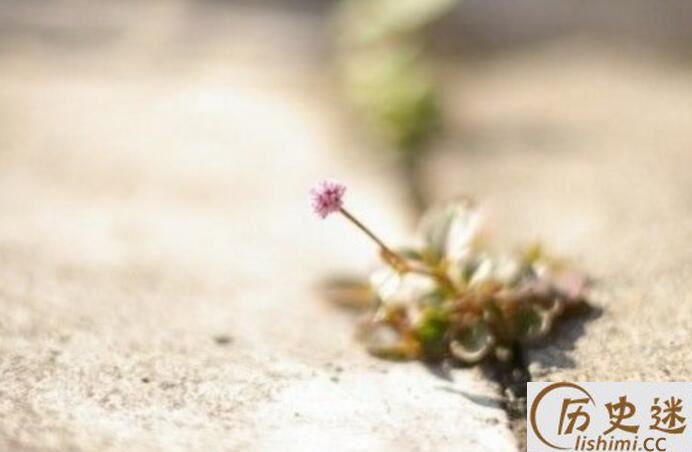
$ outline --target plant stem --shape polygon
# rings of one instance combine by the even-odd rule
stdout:
[[[378,237],[367,227],[354,216],[343,207],[338,211],[343,215],[360,229],[374,241],[384,250],[393,253],[384,243],[379,237]]]
[[[410,272],[425,275],[437,280],[441,284],[451,290],[455,290],[454,285],[444,273],[417,266],[413,266],[403,257],[389,248],[385,243],[366,226],[342,206],[339,211],[343,215],[351,222],[355,225],[377,244],[380,248],[380,253],[383,260],[395,270],[400,273]]]
[[[385,262],[391,266],[397,271],[401,273],[413,270],[403,257],[393,251],[376,235],[366,226],[354,216],[349,211],[342,207],[339,212],[375,242],[380,248],[381,256]]]

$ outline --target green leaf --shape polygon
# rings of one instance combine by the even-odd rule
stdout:
[[[399,360],[412,359],[418,355],[418,348],[416,343],[412,341],[404,339],[399,332],[389,325],[380,323],[380,324],[371,325],[365,333],[364,340],[368,352],[375,356],[386,359]]]
[[[436,288],[436,289],[424,295],[420,299],[420,305],[427,306],[438,307],[443,304],[445,300],[449,299],[450,294],[442,288]]]
[[[421,253],[418,249],[412,248],[400,248],[396,249],[396,253],[408,260],[413,261],[419,262],[423,261],[423,257]]]
[[[323,281],[320,287],[320,291],[323,297],[328,301],[342,307],[355,310],[364,310],[373,306],[377,300],[377,295],[372,289],[370,284],[366,281],[357,277],[349,276],[336,276]]]
[[[541,337],[547,334],[552,324],[552,317],[548,311],[534,305],[530,305],[519,308],[516,312],[513,320],[515,336],[518,340],[525,341]]]
[[[423,216],[419,228],[425,242],[426,250],[435,262],[446,257],[453,260],[460,259],[467,257],[474,242],[477,238],[480,223],[478,213],[474,208],[472,200],[463,198],[445,204],[433,207]]]
[[[389,44],[382,47],[364,49],[351,53],[344,59],[347,90],[351,99],[360,110],[369,126],[385,140],[401,151],[417,151],[439,128],[441,115],[434,81],[421,60],[420,51],[417,47],[406,44]]]
[[[447,311],[440,308],[430,307],[425,309],[422,316],[415,329],[415,334],[422,344],[427,355],[438,355],[444,352],[444,348],[443,344],[450,324],[449,315]]]
[[[454,340],[450,344],[450,350],[452,354],[462,362],[471,364],[476,363],[483,359],[492,350],[495,343],[495,339],[489,326],[484,321],[479,321],[461,329]]]
[[[411,303],[419,300],[435,291],[437,287],[434,279],[429,276],[410,272],[403,275],[388,267],[383,267],[372,274],[370,281],[374,291],[385,304],[398,303]]]

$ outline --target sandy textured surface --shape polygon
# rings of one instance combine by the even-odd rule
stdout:
[[[322,278],[340,272],[366,271],[373,266],[374,251],[360,235],[335,218],[320,222],[309,211],[305,192],[316,179],[329,175],[349,183],[348,204],[393,244],[408,238],[413,221],[404,183],[382,152],[368,148],[362,131],[351,130],[337,99],[323,19],[284,8],[260,10],[172,0],[168,2],[129,2],[126,9],[89,1],[72,2],[81,14],[68,14],[63,2],[41,6],[18,1],[0,11],[0,450],[22,451],[293,450],[513,451],[517,447],[498,397],[500,389],[474,369],[455,369],[449,382],[417,363],[387,363],[368,356],[353,338],[355,318],[322,301],[314,288]],[[687,65],[635,53],[608,51],[601,44],[584,42],[446,65],[448,136],[422,168],[427,192],[435,200],[461,193],[474,195],[485,208],[490,231],[501,246],[540,240],[555,254],[569,256],[596,279],[591,317],[572,321],[528,356],[534,380],[689,380],[692,321],[692,181],[692,73]]]
[[[429,450],[512,451],[515,445],[497,398],[498,389],[474,370],[455,370],[452,381],[442,380],[420,365],[383,362],[367,356],[353,338],[355,318],[324,303],[313,287],[331,272],[367,270],[373,263],[374,251],[362,237],[334,218],[321,223],[309,212],[306,191],[318,177],[335,176],[350,183],[349,205],[394,242],[407,236],[409,223],[401,188],[385,161],[371,162],[356,152],[330,106],[333,94],[314,57],[286,56],[286,50],[307,56],[316,31],[290,17],[196,15],[196,11],[162,8],[156,1],[157,27],[145,21],[149,10],[123,18],[117,10],[104,10],[95,23],[87,20],[91,11],[86,5],[84,20],[57,15],[35,16],[19,10],[17,17],[33,21],[9,37],[0,54],[0,337],[0,450],[143,450]],[[293,24],[273,45],[256,27]],[[93,31],[88,42],[73,42],[81,35],[64,24]],[[32,27],[56,33],[37,34]],[[180,41],[181,32],[195,39]]]

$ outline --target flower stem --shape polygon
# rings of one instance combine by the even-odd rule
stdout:
[[[389,249],[380,238],[376,236],[373,232],[349,212],[345,208],[341,207],[338,211],[343,215],[360,229],[374,241],[384,250],[389,250]]]
[[[339,212],[368,236],[380,247],[380,253],[383,260],[397,271],[403,273],[413,270],[403,257],[393,251],[371,230],[361,222],[347,210],[342,207]]]
[[[449,289],[454,291],[454,285],[449,279],[446,274],[426,268],[412,265],[403,257],[389,248],[385,243],[366,226],[348,211],[342,207],[338,211],[355,225],[376,243],[380,248],[380,254],[383,260],[395,270],[400,273],[405,273],[409,272],[421,274],[432,278],[438,280],[441,284]]]

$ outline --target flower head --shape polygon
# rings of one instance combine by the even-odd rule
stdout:
[[[339,211],[342,207],[343,203],[343,199],[346,189],[345,185],[333,181],[323,180],[311,189],[310,193],[312,200],[312,205],[316,214],[323,218],[327,217],[331,213]]]

